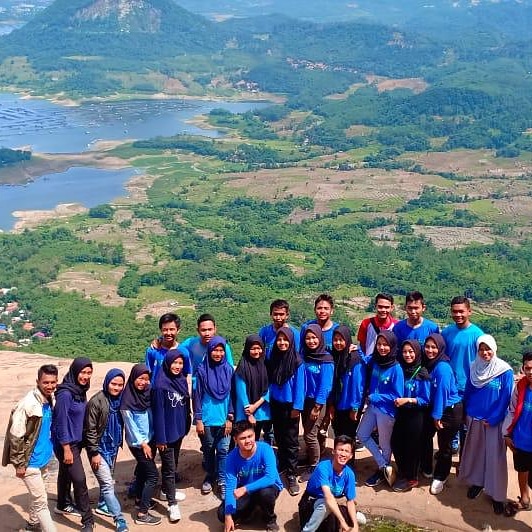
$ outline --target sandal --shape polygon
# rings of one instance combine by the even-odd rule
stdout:
[[[514,501],[510,501],[504,504],[504,515],[507,517],[511,517],[515,516],[520,508],[519,507],[519,503],[518,503]]]
[[[518,506],[520,511],[521,510],[527,511],[531,509],[531,506],[530,501],[526,503],[523,500],[520,496],[517,497],[518,501]]]

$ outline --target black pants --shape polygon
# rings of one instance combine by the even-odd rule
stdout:
[[[255,427],[254,426],[255,431],[256,441],[260,441],[261,432],[263,435],[263,440],[270,445],[273,445],[274,436],[273,433],[272,420],[265,420],[263,421],[257,421]]]
[[[317,499],[305,491],[298,505],[300,526],[298,530],[302,530],[310,519],[314,511],[314,504]],[[340,527],[337,517],[331,513],[326,517],[317,530],[317,532],[337,532],[340,528]],[[339,504],[339,509],[348,525],[353,526],[354,524],[351,519],[346,506]]]
[[[141,447],[129,447],[130,451],[137,462],[136,473],[137,492],[140,497],[139,513],[143,514],[147,513],[158,481],[158,471],[154,459],[147,459]],[[156,446],[152,446],[152,456],[155,457]],[[174,489],[174,497],[175,495],[175,487]]]
[[[268,523],[276,521],[275,506],[276,500],[279,494],[279,489],[275,486],[264,488],[252,493],[247,493],[236,501],[236,511],[232,518],[236,523],[250,516],[256,507],[260,508],[262,512],[264,521]],[[225,519],[225,502],[222,502],[218,509],[217,513],[218,519],[223,523]]]
[[[334,415],[332,421],[332,425],[334,432],[335,437],[338,437],[340,435],[346,435],[355,440],[356,436],[356,432],[359,422],[358,420],[356,421],[351,420],[350,415],[351,410],[336,410],[335,408]]]
[[[168,444],[164,451],[159,451],[161,462],[161,491],[166,494],[169,506],[176,503],[175,496],[176,486],[175,477],[180,449],[182,442],[182,438],[175,442]]]
[[[73,485],[75,503],[81,514],[82,525],[94,523],[93,515],[91,510],[89,496],[86,479],[81,457],[81,443],[74,443],[70,445],[73,456],[73,463],[69,465],[64,464],[64,452],[62,446],[54,446],[54,452],[59,463],[57,482],[57,505],[59,509],[64,509],[70,500],[70,489]]]
[[[299,428],[299,418],[292,418],[291,414],[293,407],[293,403],[283,403],[271,400],[270,404],[275,438],[278,449],[277,455],[279,467],[279,471],[284,471],[291,476],[295,476],[297,471],[299,446],[298,436]]]
[[[425,408],[404,406],[397,409],[396,419],[392,433],[391,444],[392,450],[398,469],[399,477],[408,480],[417,480],[423,446],[423,432],[425,413],[428,409]]]
[[[452,464],[452,441],[459,429],[463,421],[463,407],[461,402],[449,407],[444,410],[441,420],[443,428],[437,431],[438,447],[438,451],[436,461],[434,468],[434,478],[438,480],[446,480],[450,472]],[[436,431],[432,417],[429,414],[425,416],[423,434],[423,449],[421,459],[421,466],[423,471],[428,472],[432,472],[433,456],[433,438]]]

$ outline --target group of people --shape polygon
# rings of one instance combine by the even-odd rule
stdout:
[[[297,329],[289,324],[290,311],[288,301],[277,299],[270,304],[271,323],[245,339],[243,352],[235,369],[231,347],[217,332],[214,316],[205,313],[197,319],[197,335],[178,343],[181,319],[171,312],[159,319],[160,334],[147,349],[144,363],[134,365],[128,377],[119,368],[108,371],[101,390],[87,402],[93,363],[86,357],[75,358],[59,387],[57,367],[48,364],[39,369],[36,387],[11,412],[2,464],[12,463],[32,498],[26,531],[56,532],[50,515],[42,473],[54,453],[59,462],[56,513],[81,515],[82,531],[92,532],[94,523],[81,456],[84,447],[101,489],[96,513],[113,517],[117,532],[129,530],[114,490],[113,473],[117,455],[124,439],[137,464],[129,492],[136,502],[135,524],[156,526],[163,520],[150,512],[159,477],[155,454],[160,454],[162,499],[168,502],[168,521],[179,522],[181,515],[178,503],[186,496],[176,488],[181,443],[193,423],[200,442],[205,474],[200,493],[216,493],[222,501],[217,513],[227,532],[260,511],[266,531],[278,531],[275,502],[284,486],[293,497],[300,493],[300,485],[307,485],[299,504],[301,530],[308,532],[319,530],[357,530],[354,448],[365,445],[376,463],[376,470],[364,483],[374,487],[386,482],[394,491],[407,491],[417,487],[419,474],[431,480],[430,493],[441,494],[451,471],[453,453],[460,452],[459,478],[468,486],[467,497],[474,499],[484,491],[492,498],[494,512],[513,516],[516,511],[529,509],[532,462],[532,352],[523,355],[523,376],[514,388],[513,369],[497,356],[496,340],[471,322],[470,300],[459,295],[451,301],[452,324],[443,329],[422,315],[426,308],[422,293],[416,291],[406,294],[404,321],[394,319],[394,297],[383,292],[375,297],[375,315],[362,321],[354,343],[349,327],[333,322],[334,299],[323,293],[314,302],[315,317]],[[507,502],[506,446],[513,451],[520,492],[517,502]],[[331,458],[324,458],[327,434],[331,428],[335,437]],[[301,471],[299,434],[302,424],[306,467]],[[437,435],[438,451],[434,454],[433,439]]]

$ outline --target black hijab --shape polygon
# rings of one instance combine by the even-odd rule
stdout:
[[[422,366],[422,350],[421,345],[417,340],[413,339],[411,340],[407,339],[402,343],[401,350],[399,354],[399,362],[403,370],[404,375],[406,379],[410,379],[414,377],[419,380],[429,380],[430,377],[426,368]],[[410,345],[415,353],[415,357],[413,363],[406,363],[403,357],[403,349],[406,345]]]
[[[427,358],[424,353],[423,360],[423,364],[430,373],[439,362],[444,361],[449,362],[450,360],[446,353],[446,344],[444,339],[442,335],[437,333],[433,333],[425,339],[425,345],[428,339],[432,339],[436,344],[438,348],[438,353],[437,357],[431,360]]]
[[[136,364],[132,368],[122,396],[120,408],[123,410],[127,410],[141,412],[146,410],[151,407],[151,398],[150,389],[149,385],[145,390],[139,391],[134,384],[136,379],[142,375],[146,374],[150,374],[149,368],[144,364]]]
[[[236,369],[235,373],[245,382],[249,401],[252,405],[267,393],[269,383],[268,379],[268,375],[265,363],[264,352],[264,343],[259,335],[255,334],[248,336],[245,341],[244,347],[240,361]],[[262,348],[262,354],[258,359],[251,356],[250,351],[251,347],[257,344]]]
[[[320,364],[325,363],[333,363],[334,360],[331,354],[327,351],[321,327],[317,324],[309,324],[305,330],[302,345],[303,357],[306,362],[315,362]],[[318,346],[314,349],[310,349],[306,344],[305,339],[308,332],[311,332],[316,335],[319,340]]]
[[[162,366],[162,371],[158,371],[153,388],[177,393],[184,397],[189,397],[189,392],[187,379],[183,369],[178,376],[173,374],[170,369],[172,364],[176,359],[181,358],[183,361],[183,365],[185,365],[185,355],[178,349],[171,349],[166,352]]]
[[[362,360],[357,350],[349,351],[352,344],[352,338],[350,328],[345,325],[340,325],[334,330],[333,337],[332,355],[335,362],[335,370],[336,378],[340,378],[354,366]],[[343,338],[346,343],[346,347],[341,351],[337,351],[334,347],[334,335],[338,334]]]
[[[93,368],[92,363],[90,359],[86,357],[77,357],[72,362],[67,373],[62,382],[57,388],[56,395],[63,392],[70,392],[75,402],[86,402],[87,399],[86,394],[90,387],[90,382],[82,386],[78,381],[79,372],[88,367]]]
[[[372,358],[372,361],[380,367],[383,368],[387,368],[393,366],[397,361],[397,339],[395,335],[392,331],[384,330],[380,331],[376,338],[375,346]],[[379,337],[383,337],[386,341],[390,347],[390,352],[385,356],[380,355],[377,349],[377,344]]]
[[[284,385],[295,373],[298,367],[303,363],[297,352],[294,340],[294,335],[292,331],[289,327],[281,327],[277,332],[275,341],[271,351],[268,367],[269,377],[270,383],[276,384],[280,386]],[[285,352],[280,351],[277,345],[277,340],[282,333],[289,340],[289,349]]]

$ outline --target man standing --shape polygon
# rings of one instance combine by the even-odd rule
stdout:
[[[405,310],[407,315],[407,319],[401,320],[393,326],[393,331],[397,339],[397,345],[400,349],[405,339],[416,340],[422,345],[430,334],[439,333],[439,327],[435,322],[423,317],[426,307],[422,293],[418,291],[411,291],[405,295]]]
[[[271,350],[275,342],[278,330],[282,327],[289,327],[294,334],[294,338],[297,346],[300,346],[299,330],[288,324],[290,317],[290,311],[289,304],[286,300],[280,299],[275,299],[270,305],[270,311],[271,323],[261,327],[258,333],[265,345],[265,356],[266,360],[269,360]]]
[[[363,319],[358,329],[357,338],[361,351],[367,356],[371,355],[374,349],[377,336],[382,330],[392,330],[398,320],[392,316],[394,308],[394,300],[393,296],[387,293],[379,293],[375,298],[375,316]]]
[[[332,342],[334,330],[339,324],[331,319],[334,311],[334,299],[328,294],[322,293],[315,299],[314,308],[316,318],[306,322],[301,326],[300,335],[300,352],[302,349],[302,341],[305,336],[306,328],[311,324],[318,324],[322,330],[324,340],[326,349],[330,352],[332,351]]]
[[[456,296],[451,301],[451,316],[454,322],[443,329],[442,335],[445,340],[447,354],[450,359],[450,363],[455,375],[459,395],[463,400],[466,384],[469,378],[471,362],[476,358],[477,353],[476,340],[485,333],[476,325],[471,323],[470,319],[472,312],[469,299],[464,296]],[[465,438],[465,424],[460,429],[458,436],[453,440],[452,446],[454,454],[458,451],[459,441],[462,446]]]
[[[250,517],[255,508],[261,509],[266,526],[266,531],[275,532],[279,530],[275,512],[275,503],[278,496],[283,487],[277,468],[275,454],[271,447],[265,442],[256,442],[254,428],[248,421],[242,421],[235,424],[233,435],[236,446],[227,457],[226,466],[226,496],[218,510],[218,519],[225,524],[224,532],[230,532],[235,530],[235,524]]]
[[[187,337],[179,346],[181,351],[188,356],[188,360],[192,374],[192,387],[195,388],[195,375],[197,369],[207,354],[207,347],[210,340],[217,335],[216,323],[214,317],[210,314],[201,314],[197,321],[197,328],[198,336]],[[234,365],[231,348],[228,343],[225,346],[225,355],[228,362],[232,367]]]
[[[38,370],[36,388],[31,391],[19,402],[11,413],[5,439],[2,461],[2,465],[7,466],[10,462],[15,468],[16,476],[24,481],[30,497],[29,519],[24,530],[31,531],[56,532],[56,527],[52,519],[48,506],[47,495],[43,475],[52,456],[53,452],[51,433],[52,410],[54,405],[54,394],[58,381],[58,368],[53,365],[43,365]]]
[[[150,371],[150,379],[152,384],[154,384],[159,370],[163,363],[167,351],[171,349],[176,349],[178,345],[177,338],[181,325],[181,320],[175,313],[166,313],[159,318],[159,328],[161,333],[160,337],[154,340],[150,346],[146,349],[145,362]],[[188,374],[190,371],[190,367],[184,367],[184,373]]]

